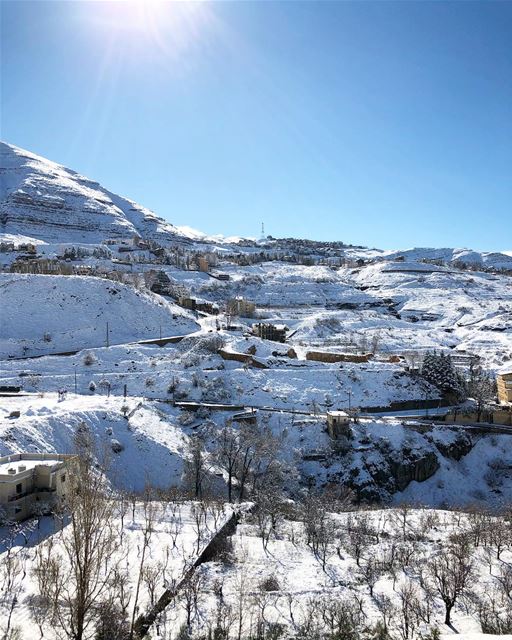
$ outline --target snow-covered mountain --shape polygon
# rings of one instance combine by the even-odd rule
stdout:
[[[428,401],[435,410],[442,401],[439,390],[427,384],[415,371],[426,349],[451,353],[461,372],[477,359],[491,375],[512,360],[512,279],[500,269],[512,270],[512,255],[446,248],[393,251],[290,238],[261,240],[208,236],[191,228],[172,226],[142,207],[61,166],[4,143],[0,147],[0,310],[0,385],[22,388],[28,395],[15,398],[4,412],[5,452],[18,451],[30,446],[8,421],[11,413],[21,412],[19,425],[33,433],[33,448],[47,450],[65,448],[62,415],[54,421],[54,404],[32,408],[33,393],[55,394],[58,389],[77,389],[69,411],[81,413],[75,420],[87,420],[83,397],[96,397],[90,425],[101,424],[96,413],[103,410],[104,396],[95,395],[105,380],[114,399],[128,393],[130,408],[142,400],[163,419],[147,438],[152,442],[157,432],[175,439],[141,448],[141,466],[153,464],[155,449],[163,459],[170,453],[182,459],[181,435],[222,425],[229,416],[209,410],[212,402],[256,409],[280,439],[288,434],[289,461],[300,481],[313,476],[319,483],[351,481],[360,493],[391,499],[399,487],[374,478],[390,461],[365,452],[378,449],[379,437],[389,440],[389,424],[375,419],[375,430],[367,442],[368,423],[353,449],[358,482],[350,475],[352,467],[333,455],[320,410],[354,408],[373,413],[390,408],[423,412]],[[409,460],[408,479],[422,477],[419,488],[412,484],[408,498],[438,504],[452,499],[466,472],[462,462],[458,471],[451,462],[430,464],[438,453],[428,437],[416,438],[396,420],[397,458],[417,439],[417,458]],[[286,345],[254,335],[251,325],[260,320],[289,328]],[[125,421],[112,418],[111,430],[128,452],[147,436],[121,430]],[[202,403],[204,411],[194,415],[177,405],[163,417],[153,404],[162,399]],[[475,484],[481,483],[502,451],[489,451],[489,458],[475,476]],[[480,496],[466,494],[464,500],[499,501],[492,482]],[[177,343],[147,344],[160,336],[186,337]],[[48,429],[32,419],[37,412],[51,416]],[[242,297],[245,301],[232,319],[232,300]],[[443,473],[443,487],[434,486],[436,473]],[[131,242],[134,235],[153,242]],[[33,242],[38,247],[20,247],[21,243]],[[505,489],[512,485],[507,475]]]
[[[0,142],[0,233],[25,236],[49,242],[62,242],[98,243],[107,238],[127,238],[136,235],[161,241],[175,237],[184,237],[175,226],[155,216],[152,212],[128,199],[112,193],[97,183],[67,168],[12,145]]]
[[[112,193],[97,182],[61,165],[5,142],[0,142],[0,238],[6,241],[12,240],[67,244],[98,244],[107,239],[140,237],[155,240],[164,245],[180,242],[203,250],[205,245],[224,251],[230,246],[239,252],[252,253],[263,248],[286,253],[297,241],[273,239],[264,241],[236,236],[226,237],[219,235],[210,236],[189,226],[176,226],[160,218],[151,211],[127,198]],[[463,248],[416,248],[401,250],[384,250],[339,244],[338,252],[348,259],[391,260],[402,257],[409,261],[438,260],[447,263],[461,262],[499,269],[512,269],[512,251],[498,252],[486,252]],[[311,243],[310,249],[314,254],[314,245],[322,252],[322,246],[333,243]]]

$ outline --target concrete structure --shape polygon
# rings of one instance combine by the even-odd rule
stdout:
[[[371,353],[357,355],[359,354],[351,354],[327,352],[310,351],[306,353],[306,360],[318,361],[327,363],[346,362],[361,363],[368,362],[373,357]]]
[[[151,270],[145,274],[145,279],[146,285],[151,291],[160,295],[169,295],[171,288],[171,280],[167,274],[162,270]]]
[[[241,296],[238,296],[229,300],[227,304],[227,311],[243,317],[253,317],[255,313],[255,303],[246,299]]]
[[[344,411],[327,411],[327,424],[329,436],[333,439],[337,439],[341,437],[345,437],[350,438],[352,435],[352,431],[350,425],[350,416]]]
[[[286,335],[289,329],[286,325],[275,325],[271,323],[256,323],[252,325],[252,332],[259,337],[263,339],[284,343],[286,340]]]
[[[184,308],[190,310],[195,311],[197,303],[195,298],[193,298],[186,296],[180,296],[178,299],[178,304]]]
[[[497,376],[497,383],[498,399],[500,403],[512,403],[512,371],[508,372],[502,373]]]
[[[197,311],[213,315],[219,315],[219,308],[216,304],[206,301],[196,301],[196,309]]]
[[[77,459],[75,455],[57,454],[21,453],[8,456],[0,457],[0,501],[1,519],[9,521],[20,521],[40,512],[50,509],[58,500],[63,499],[70,490],[74,463]]]

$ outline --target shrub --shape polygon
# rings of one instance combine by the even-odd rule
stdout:
[[[279,583],[277,579],[274,575],[272,575],[265,578],[260,582],[259,587],[261,591],[269,592],[274,591],[279,591],[280,587]]]
[[[83,359],[83,363],[85,366],[89,366],[94,364],[97,362],[97,358],[95,356],[93,352],[89,352],[87,353],[86,353]]]

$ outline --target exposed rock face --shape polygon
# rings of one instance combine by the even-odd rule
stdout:
[[[137,235],[162,242],[176,237],[183,239],[174,226],[158,218],[150,211],[125,198],[119,197],[103,188],[97,183],[71,170],[11,145],[0,142],[0,233],[22,235],[50,242],[74,242],[97,243],[106,238],[129,238]]]
[[[391,460],[389,465],[391,474],[395,480],[397,490],[402,491],[408,486],[411,481],[423,482],[436,473],[440,466],[438,459],[435,453],[430,451],[420,453],[404,451],[403,457]]]
[[[386,502],[393,499],[393,495],[405,491],[411,482],[423,483],[433,477],[441,468],[449,469],[454,460],[458,461],[471,452],[473,445],[470,435],[456,430],[437,427],[432,427],[426,432],[414,429],[407,429],[404,437],[396,432],[391,439],[385,430],[380,437],[371,438],[364,426],[355,425],[354,430],[354,438],[343,447],[333,448],[333,457],[341,461],[340,470],[328,475],[328,480],[352,489],[358,501],[373,503]]]
[[[440,452],[446,457],[459,461],[464,456],[470,452],[473,446],[472,440],[466,432],[459,432],[452,442],[439,441],[435,443]]]

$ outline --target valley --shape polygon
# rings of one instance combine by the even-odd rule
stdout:
[[[0,197],[0,455],[76,453],[79,439],[87,434],[87,457],[103,475],[116,506],[115,529],[124,540],[124,511],[133,503],[126,554],[115,561],[129,576],[132,639],[135,621],[183,578],[184,587],[147,627],[151,638],[248,637],[321,638],[321,627],[344,615],[366,632],[387,619],[396,637],[413,640],[438,628],[444,633],[509,629],[510,593],[501,590],[491,614],[483,604],[486,590],[503,588],[512,547],[509,514],[512,491],[512,405],[499,399],[495,379],[512,371],[512,255],[459,249],[380,250],[333,242],[271,238],[253,239],[212,237],[163,221],[148,210],[57,164],[2,142]],[[8,503],[2,535],[4,569],[13,549],[26,575],[32,575],[39,551],[52,540],[66,548],[66,527],[44,514],[13,531]],[[457,601],[451,622],[447,624],[428,558],[446,548],[470,563],[482,586]],[[38,587],[15,582],[17,600],[4,600],[4,618],[11,605],[23,638],[36,638],[39,610],[30,606]],[[241,511],[222,549],[195,566],[208,532],[216,532],[236,508]],[[150,549],[151,561],[137,582],[130,570],[141,548]],[[505,531],[502,556],[494,558],[493,517]],[[200,636],[215,614],[228,635]],[[324,531],[308,531],[307,508],[314,508]],[[150,509],[157,524],[150,545],[143,533]],[[340,415],[347,421],[341,436],[328,430],[329,421]],[[485,520],[485,542],[474,531],[479,517]],[[174,515],[181,510],[185,529],[173,529]],[[462,537],[477,537],[471,548],[461,551]],[[405,615],[410,616],[409,636],[399,631]],[[47,616],[39,627],[54,640]],[[345,593],[346,612],[334,604]],[[485,616],[495,617],[500,624],[485,623]],[[374,567],[372,557],[389,559]],[[177,634],[185,625],[191,636]],[[252,613],[241,621],[244,607]]]

